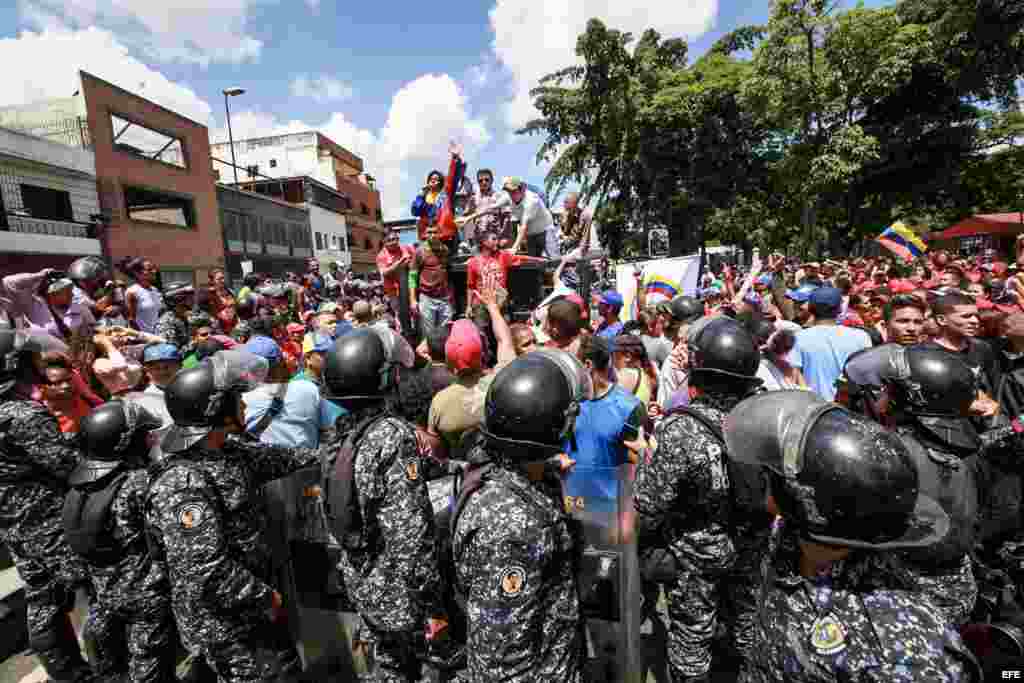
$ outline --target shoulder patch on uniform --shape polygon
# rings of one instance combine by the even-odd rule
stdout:
[[[521,566],[509,566],[502,570],[500,574],[500,586],[503,594],[509,597],[516,597],[524,590],[526,581],[526,572]]]
[[[209,507],[205,502],[199,501],[191,501],[179,505],[176,511],[176,518],[182,530],[189,533],[198,531],[209,520],[211,513]]]

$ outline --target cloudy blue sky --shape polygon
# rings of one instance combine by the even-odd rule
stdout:
[[[448,139],[462,140],[472,168],[487,165],[500,175],[520,174],[540,185],[547,167],[534,163],[539,140],[512,133],[533,112],[528,93],[541,75],[573,63],[574,40],[590,17],[599,17],[613,27],[638,33],[648,27],[690,40],[691,54],[702,54],[718,37],[738,26],[767,21],[769,0],[452,0],[439,2],[312,0],[9,0],[0,10],[0,87],[0,106],[71,94],[76,88],[76,70],[84,69],[210,126],[212,142],[226,139],[222,88],[242,86],[248,93],[232,100],[232,122],[236,138],[317,129],[363,157],[381,190],[386,219],[402,218],[428,170],[444,163]],[[869,6],[885,4],[884,0],[870,0]]]

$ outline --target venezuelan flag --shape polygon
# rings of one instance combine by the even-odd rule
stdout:
[[[909,261],[921,256],[928,248],[924,241],[901,221],[897,221],[879,236],[876,241],[904,260]]]
[[[655,275],[652,277],[648,278],[645,284],[647,294],[650,295],[654,293],[658,293],[670,299],[676,296],[678,292],[677,283],[672,282],[660,275]]]

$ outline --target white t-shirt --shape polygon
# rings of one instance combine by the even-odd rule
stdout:
[[[527,235],[533,235],[542,234],[554,227],[553,217],[540,198],[535,192],[527,189],[519,205],[513,203],[508,193],[503,191],[493,206],[500,208],[508,208],[511,213],[512,220],[516,228],[524,221],[527,223]]]
[[[163,305],[162,295],[157,288],[151,287],[147,289],[136,283],[127,289],[127,294],[134,294],[137,302],[136,307],[136,321],[140,330],[149,333],[154,333]]]

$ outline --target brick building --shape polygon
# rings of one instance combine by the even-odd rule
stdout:
[[[174,281],[205,283],[209,269],[224,266],[224,248],[206,127],[81,70],[79,91],[73,97],[51,99],[0,109],[0,125],[67,147],[88,150],[93,200],[98,192],[97,228],[89,228],[89,234],[99,239],[102,253],[112,264],[125,257],[144,256],[158,265],[164,285]],[[94,220],[87,209],[75,209],[72,201],[73,222]],[[51,191],[65,189],[50,182]],[[16,196],[7,191],[4,198]]]
[[[80,75],[87,120],[95,156],[101,208],[109,221],[104,248],[114,263],[123,257],[144,256],[159,266],[164,283],[183,280],[204,284],[210,269],[224,266],[224,245],[217,201],[214,175],[211,169],[209,137],[206,127],[83,71]]]

